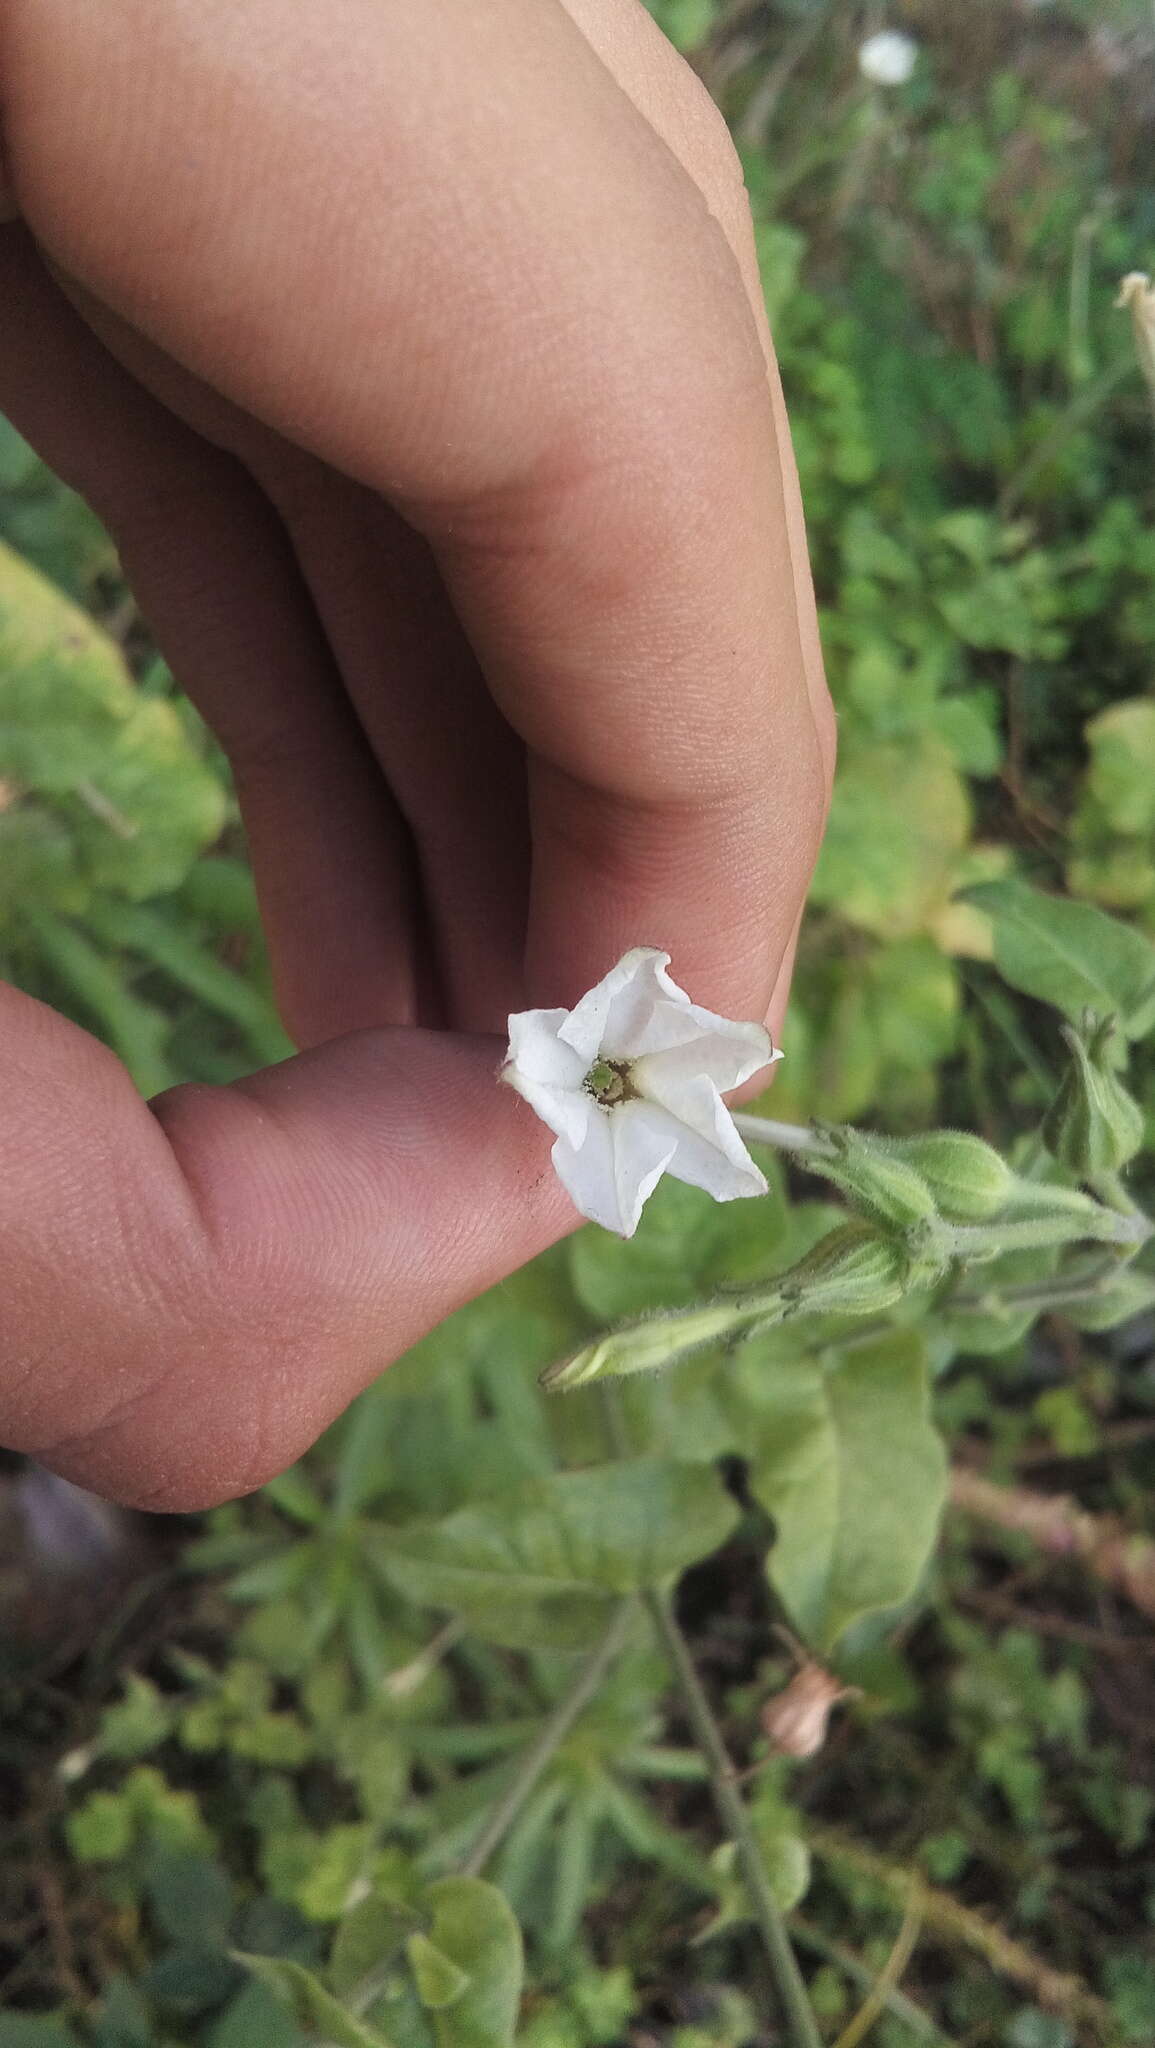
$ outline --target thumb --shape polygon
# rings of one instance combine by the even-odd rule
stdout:
[[[7,1300],[0,1438],[92,1490],[143,1508],[189,1511],[251,1490],[294,1459],[369,1380],[448,1313],[537,1253],[573,1223],[573,1212],[549,1170],[548,1134],[497,1081],[499,1042],[405,1029],[359,1032],[225,1087],[183,1086],[145,1104],[117,1060],[97,1041],[28,996],[0,988],[0,1118],[8,1135],[0,1217]]]

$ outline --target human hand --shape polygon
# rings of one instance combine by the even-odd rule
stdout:
[[[28,996],[0,989],[0,1243],[5,1271],[0,1439],[95,1489],[144,1506],[191,1507],[248,1490],[292,1459],[361,1386],[436,1321],[569,1228],[574,1215],[548,1169],[548,1134],[495,1078],[507,1011],[574,1000],[634,943],[664,946],[694,1000],[736,1017],[780,1016],[801,904],[821,831],[833,751],[793,472],[738,170],[722,125],[694,79],[633,0],[444,0],[435,11],[361,0],[302,10],[293,0],[0,1],[0,92],[9,223],[0,229],[0,408],[106,521],[161,649],[229,753],[244,814],[283,1015],[302,1054],[225,1088],[180,1087],[145,1105],[108,1049]]]

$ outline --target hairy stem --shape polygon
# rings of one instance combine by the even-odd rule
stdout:
[[[668,1596],[654,1587],[642,1595],[676,1674],[693,1732],[706,1763],[715,1804],[728,1835],[734,1842],[739,1866],[747,1888],[791,2048],[822,2048],[821,2038],[783,1917],[775,1898],[740,1787],[740,1782]],[[619,1390],[612,1382],[602,1382],[603,1413],[610,1449],[616,1458],[629,1458],[633,1449]]]
[[[1043,1311],[1092,1300],[1101,1295],[1120,1271],[1123,1263],[1116,1253],[1087,1263],[1082,1269],[1069,1271],[1040,1282],[982,1291],[971,1290],[947,1293],[939,1304],[944,1311],[986,1314],[1029,1307]]]
[[[821,2039],[783,1916],[776,1901],[739,1785],[739,1780],[685,1640],[667,1596],[652,1590],[645,1600],[677,1676],[689,1720],[708,1765],[713,1796],[723,1825],[734,1842],[739,1864],[762,1941],[791,2048],[821,2048]]]
[[[598,1688],[626,1642],[640,1605],[636,1596],[630,1595],[617,1605],[607,1629],[521,1759],[509,1787],[492,1808],[473,1846],[458,1868],[460,1875],[478,1877],[530,1796],[543,1773]]]
[[[732,1114],[734,1124],[745,1139],[773,1146],[780,1150],[817,1154],[824,1157],[834,1157],[836,1148],[823,1136],[811,1127],[750,1115],[735,1110]]]

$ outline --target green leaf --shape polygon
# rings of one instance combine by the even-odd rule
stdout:
[[[233,1956],[282,2001],[305,2032],[337,2048],[393,2048],[386,2036],[355,2018],[338,2003],[311,1971],[295,1961],[236,1951]]]
[[[604,1625],[606,1598],[666,1580],[718,1547],[733,1527],[738,1511],[712,1468],[655,1458],[640,1458],[526,1481],[502,1499],[466,1507],[441,1522],[368,1532],[369,1555],[391,1583],[414,1603],[458,1611],[478,1633],[510,1647],[582,1648]]]
[[[106,1708],[101,1720],[97,1743],[101,1755],[122,1759],[134,1759],[156,1748],[171,1732],[174,1716],[172,1705],[151,1681],[134,1671],[126,1675],[123,1697]]]
[[[899,1604],[914,1592],[934,1543],[946,1482],[946,1455],[927,1414],[927,1370],[922,1338],[916,1330],[906,1328],[832,1357],[825,1367],[781,1357],[767,1370],[759,1401],[757,1440],[749,1446],[752,1491],[774,1518],[778,1535],[769,1558],[769,1574],[801,1634],[821,1654],[860,1616]],[[750,1387],[757,1367],[758,1338],[741,1347],[745,1386]]]
[[[96,901],[87,911],[87,926],[110,946],[135,952],[197,998],[203,1006],[215,1011],[242,1030],[256,1059],[268,1064],[288,1058],[294,1049],[269,999],[175,923],[172,917],[147,907],[115,901]]]
[[[427,1952],[430,1947],[438,1956],[437,1982],[444,1991],[452,1969],[464,1980],[452,2000],[433,2007],[438,2048],[512,2048],[519,2008],[524,1967],[520,1927],[502,1891],[478,1879],[454,1876],[428,1886],[422,1903],[433,1912]],[[418,1979],[423,2002],[432,2005]],[[423,1962],[429,1978],[429,1955],[425,1952]]]
[[[103,1983],[99,2012],[90,2018],[94,2048],[153,2048],[153,2030],[148,2004],[137,1986],[123,1975],[115,1975]],[[270,2043],[270,2048],[279,2048],[279,2044]]]
[[[43,810],[65,833],[69,855],[66,872],[45,870],[48,893],[35,892],[40,907],[79,909],[93,887],[109,889],[137,900],[179,886],[197,854],[218,836],[227,813],[224,787],[193,745],[188,724],[173,702],[145,696],[134,686],[116,643],[47,579],[0,541],[0,776],[15,786],[16,802],[0,817],[0,837],[29,810]],[[2,875],[3,895],[9,900],[12,883]],[[78,902],[76,884],[86,885]]]
[[[78,2038],[66,2021],[47,2015],[11,2013],[0,2013],[0,2048],[79,2048]]]
[[[996,965],[1006,981],[1028,995],[1051,1004],[1076,1023],[1086,1007],[1102,1014],[1117,1014],[1128,1037],[1138,1037],[1151,1027],[1155,994],[1155,948],[1143,934],[1092,905],[1046,894],[1019,879],[981,883],[966,891],[967,899],[992,918]]]
[[[254,1979],[246,1983],[212,2026],[205,2039],[205,2048],[303,2048],[306,2039],[285,2007],[265,1985]]]
[[[456,2002],[470,1984],[470,1975],[461,1969],[421,1932],[416,1932],[409,1937],[405,1946],[421,2004],[431,2010],[441,2010]]]
[[[836,786],[829,827],[817,868],[812,892],[815,901],[835,909],[849,923],[888,938],[906,937],[920,931],[947,896],[957,860],[970,834],[970,809],[966,789],[944,746],[923,738],[915,745],[861,744],[844,759]],[[902,792],[901,804],[895,802],[896,789]]]
[[[66,993],[76,999],[94,1029],[122,1059],[142,1095],[149,1097],[169,1087],[174,1078],[163,1053],[170,1029],[169,1019],[158,1009],[129,991],[117,967],[102,955],[80,930],[54,914],[26,909],[22,921],[35,936],[38,946]]]
[[[650,1309],[688,1306],[699,1294],[697,1275],[724,1234],[725,1218],[718,1204],[699,1190],[668,1178],[661,1184],[646,1207],[634,1238],[626,1241],[596,1227],[581,1230],[569,1241],[570,1270],[577,1299],[598,1321],[613,1322],[642,1315]]]
[[[347,1997],[373,1972],[392,1959],[401,1957],[406,1940],[414,1929],[416,1916],[413,1911],[387,1897],[375,1893],[361,1901],[347,1913],[336,1930],[328,1968],[329,1983],[338,1998]]]
[[[1121,834],[1139,836],[1155,831],[1155,700],[1145,696],[1112,705],[1089,722],[1084,731],[1091,753],[1088,787],[1113,830]]]

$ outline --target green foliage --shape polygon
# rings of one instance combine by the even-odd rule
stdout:
[[[29,1768],[29,1817],[16,1816],[3,1899],[11,1926],[0,2048],[296,2048],[328,2040],[423,2048],[593,2048],[643,2036],[677,2048],[737,2048],[765,2033],[751,1904],[656,1642],[633,1607],[602,1681],[525,1789],[480,1878],[461,1874],[621,1611],[655,1583],[671,1589],[737,1763],[769,1885],[803,1941],[815,2007],[833,2040],[885,1967],[898,1931],[895,1886],[837,1859],[838,1834],[938,1888],[900,1993],[873,2031],[882,2048],[941,2036],[1034,2048],[1149,2040],[1155,2025],[1146,1953],[1155,1791],[1142,1753],[1144,1641],[1123,1600],[1013,1531],[939,1528],[951,1452],[1003,1482],[1075,1491],[1113,1541],[1149,1527],[1151,1255],[1120,1239],[1070,1251],[1088,1149],[1048,1162],[1040,1135],[1061,1067],[1060,1017],[1118,1016],[1117,1056],[1147,1126],[1107,1220],[1150,1198],[1155,1004],[1155,440],[1115,281],[1152,254],[1143,151],[1151,144],[1139,6],[996,7],[976,26],[937,3],[915,11],[920,58],[908,86],[879,89],[859,73],[860,10],[657,0],[654,12],[723,98],[741,142],[802,477],[842,757],[769,1116],[876,1126],[917,1178],[824,1175],[769,1159],[770,1197],[722,1208],[676,1183],[661,1189],[630,1246],[588,1229],[432,1332],[286,1476],[204,1521],[160,1626],[32,1691],[9,1752]],[[104,1036],[147,1092],[285,1057],[224,763],[146,641],[97,524],[0,422],[0,942],[9,976]],[[769,1756],[767,1702],[791,1680],[771,1630],[780,1615],[860,1690],[813,1761]],[[550,1400],[535,1382],[554,1363],[703,1307],[713,1322],[672,1371],[622,1380],[614,1419],[596,1385]],[[870,1298],[795,1293],[784,1325],[731,1328],[734,1301],[867,1248],[885,1283]],[[1024,1235],[917,1266],[919,1224],[1010,1227]],[[1043,1959],[1033,1982],[952,1932],[941,1899]],[[1106,37],[1131,37],[1109,93],[1094,99]],[[70,1716],[67,1749],[36,1733],[45,1705]]]
[[[995,961],[1006,982],[1077,1021],[1086,1008],[1117,1017],[1129,1038],[1146,1036],[1155,1021],[1155,948],[1137,930],[1109,917],[1094,906],[1044,894],[1020,881],[982,883],[969,891],[970,900],[993,920]]]
[[[769,1572],[793,1623],[818,1652],[828,1652],[856,1621],[877,1610],[897,1607],[914,1593],[933,1543],[942,1502],[945,1476],[942,1445],[928,1418],[925,1350],[918,1332],[905,1329],[832,1355],[819,1373],[811,1361],[759,1360],[757,1336],[745,1341],[739,1360],[747,1388],[761,1370],[767,1379],[764,1424],[751,1448],[751,1484],[757,1497],[774,1518],[778,1536],[770,1555]]]
[[[532,1480],[500,1500],[461,1510],[437,1525],[382,1532],[369,1556],[389,1581],[415,1603],[457,1611],[485,1638],[514,1647],[578,1648],[604,1625],[606,1598],[666,1580],[718,1547],[733,1526],[737,1514],[713,1469],[649,1457]]]

